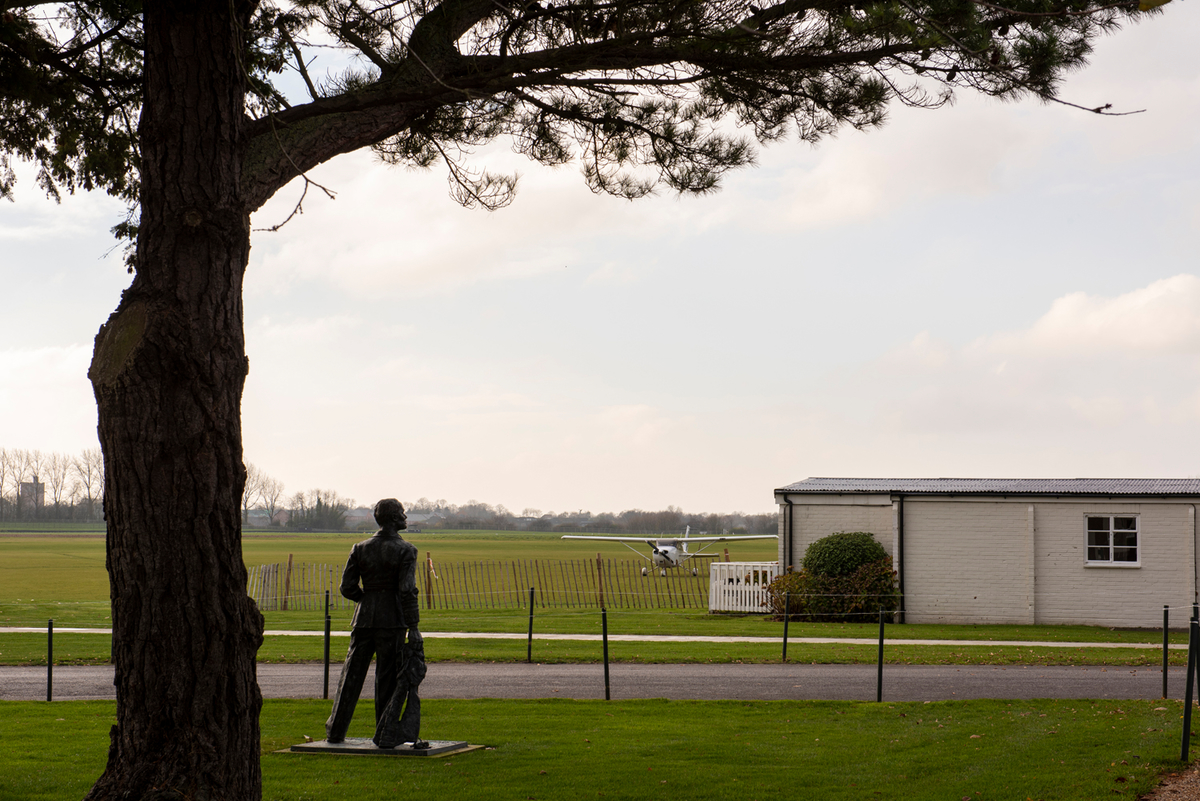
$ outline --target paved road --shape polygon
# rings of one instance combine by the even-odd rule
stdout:
[[[641,665],[619,664],[610,666],[611,697],[616,700],[649,698],[761,700],[790,699],[875,700],[876,672],[875,665]],[[1083,667],[904,666],[887,664],[884,669],[884,700],[901,701],[988,698],[1082,698],[1155,699],[1161,697],[1161,671],[1153,668]],[[604,698],[602,665],[553,665],[433,663],[420,691],[423,698]],[[259,664],[257,676],[267,698],[320,698],[324,674],[321,664]],[[112,666],[76,667],[57,666],[54,670],[54,697],[59,700],[113,699]],[[46,668],[0,667],[0,700],[44,700],[46,695]],[[1171,696],[1182,698],[1184,668],[1171,668],[1169,675]],[[336,685],[338,666],[332,666],[331,685]],[[363,695],[369,698],[373,679],[368,679]]]

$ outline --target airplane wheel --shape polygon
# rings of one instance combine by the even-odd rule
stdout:
[[[693,576],[697,576],[698,574],[698,570],[695,568],[692,569],[692,574]]]
[[[665,577],[666,574],[665,569],[660,571],[660,576]]]
[[[644,566],[641,570],[642,577],[643,576],[644,577],[648,575],[648,571],[647,570]]]

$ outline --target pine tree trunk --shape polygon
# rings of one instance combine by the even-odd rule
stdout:
[[[241,34],[250,8],[225,0],[216,2],[146,2],[145,7],[145,99],[140,124],[142,196],[135,280],[98,334],[90,374],[99,410],[99,435],[104,454],[108,569],[110,573],[117,714],[106,769],[87,799],[191,799],[253,801],[261,797],[258,716],[262,701],[256,680],[255,655],[261,642],[262,618],[246,593],[246,572],[242,562],[239,505],[244,478],[239,406],[246,372],[241,291],[249,249],[249,219],[241,194],[240,167],[245,144]]]

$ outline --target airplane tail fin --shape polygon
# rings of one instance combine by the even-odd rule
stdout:
[[[690,531],[690,525],[685,527],[685,533],[684,538],[685,540],[689,537]],[[687,543],[686,540],[683,544],[683,553],[688,553]]]

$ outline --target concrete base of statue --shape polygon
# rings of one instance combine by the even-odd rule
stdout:
[[[417,757],[442,756],[462,753],[483,748],[483,745],[471,745],[464,741],[453,741],[433,740],[427,741],[429,748],[414,748],[412,743],[405,743],[392,748],[381,748],[368,738],[347,738],[339,743],[330,743],[324,740],[294,745],[283,751],[288,752],[355,755]]]

